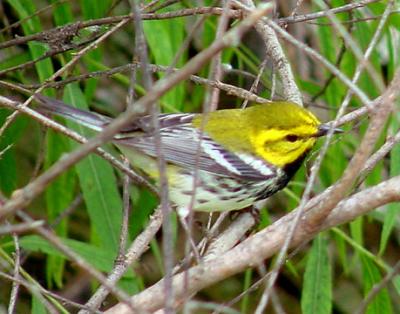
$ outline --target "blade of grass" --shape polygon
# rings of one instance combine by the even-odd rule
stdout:
[[[122,200],[117,188],[117,183],[115,175],[112,168],[107,162],[95,155],[90,155],[75,167],[78,175],[84,198],[91,221],[93,229],[100,240],[100,244],[106,248],[111,256],[115,256],[117,251],[122,215]],[[87,105],[83,94],[77,84],[71,84],[66,87],[64,101],[78,108],[87,110]],[[90,137],[91,133],[82,126],[78,126],[72,122],[66,122],[70,127],[76,131],[86,136]],[[79,144],[71,141],[72,149]]]
[[[313,244],[308,256],[304,277],[301,301],[302,314],[318,314],[331,313],[332,309],[332,273],[331,266],[328,254],[328,243],[324,235],[320,234],[314,239]]]

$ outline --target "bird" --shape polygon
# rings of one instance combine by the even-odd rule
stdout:
[[[166,163],[166,175],[168,183],[170,201],[183,212],[190,210],[207,212],[239,210],[251,206],[257,201],[267,198],[285,187],[299,168],[319,137],[326,135],[330,128],[329,124],[321,123],[312,112],[290,101],[273,101],[263,104],[257,104],[241,109],[226,109],[205,113],[166,113],[157,115],[161,144],[159,148],[155,142],[156,134],[151,114],[135,118],[131,123],[114,136],[112,141],[129,161],[132,167],[158,184],[160,180],[157,155],[161,151]],[[40,95],[38,105],[39,111],[64,117],[96,131],[100,131],[112,122],[112,118],[94,112],[77,109],[58,100]],[[342,129],[334,128],[333,133],[339,133]]]

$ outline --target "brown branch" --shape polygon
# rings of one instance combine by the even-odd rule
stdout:
[[[45,42],[45,39],[49,33],[61,33],[64,29],[69,27],[78,29],[79,30],[90,27],[95,26],[109,25],[117,23],[125,19],[133,19],[133,14],[128,15],[115,16],[73,23],[27,36],[23,36],[1,43],[0,44],[0,49],[3,49],[12,46],[24,44],[33,40]],[[198,7],[163,13],[142,13],[141,16],[142,20],[158,20],[205,14],[206,15],[223,15],[223,9],[218,7]],[[280,25],[295,23],[317,19],[328,15],[327,10],[313,13],[301,15],[296,15],[288,17],[280,18],[274,21]],[[331,9],[329,12],[335,14],[345,12],[366,6],[367,4],[381,1],[379,0],[364,0],[339,7]],[[230,18],[234,18],[241,19],[243,16],[241,10],[231,10],[228,13]]]
[[[229,95],[249,100],[250,101],[260,103],[265,103],[270,101],[246,90],[242,88],[221,82],[211,80],[191,74],[188,78],[195,83],[217,88],[225,92]],[[109,70],[99,71],[92,72],[67,78],[61,81],[47,83],[46,88],[60,88],[70,83],[97,77],[109,76],[141,67],[140,63],[137,62],[113,68]],[[153,73],[160,72],[175,72],[180,70],[177,68],[171,68],[168,66],[149,64],[148,67]],[[13,86],[6,82],[0,80],[0,84],[15,89],[22,88],[30,90],[39,88],[43,84],[19,85],[15,85]]]
[[[45,81],[22,105],[22,107],[27,107],[32,101],[35,97],[37,95],[46,88],[48,83],[53,81],[59,77],[68,70],[69,70],[87,53],[91,50],[97,47],[97,45],[126,24],[128,20],[124,20],[119,23],[106,32],[97,39],[74,55],[74,57],[62,67],[48,78]],[[6,121],[0,129],[0,136],[5,130],[15,119],[20,112],[16,111],[9,115]]]
[[[303,104],[301,94],[296,84],[291,67],[279,42],[274,29],[269,24],[265,18],[257,23],[256,22],[255,28],[262,38],[264,42],[266,50],[266,56],[271,58],[274,68],[280,76],[283,87],[284,99],[294,102],[302,106]],[[254,4],[252,0],[241,0],[236,2],[238,6],[249,12],[255,8]]]
[[[336,14],[345,12],[360,8],[372,3],[382,1],[380,0],[363,0],[361,1],[353,2],[349,4],[327,10],[322,11],[308,14],[300,15],[296,15],[288,17],[278,19],[276,22],[281,25],[296,23],[312,20],[327,16],[329,14]]]
[[[49,37],[54,38],[52,37],[60,36],[66,33],[67,30],[75,30],[75,32],[71,33],[72,36],[77,36],[79,30],[95,26],[110,25],[124,21],[128,21],[133,19],[133,14],[116,16],[72,23],[34,34],[26,36],[22,36],[2,43],[0,43],[0,50],[12,46],[24,44],[31,41],[37,41],[46,42]],[[141,13],[141,20],[156,20],[169,19],[197,15],[219,15],[223,14],[223,9],[214,7],[200,7],[196,8],[185,9],[164,13]],[[240,10],[230,10],[228,13],[230,18],[241,18],[242,14]]]
[[[251,236],[231,250],[213,259],[208,260],[203,263],[188,270],[189,274],[189,285],[184,292],[182,288],[182,273],[174,276],[173,281],[176,301],[188,293],[195,293],[204,288],[242,271],[250,267],[254,267],[279,251],[286,239],[287,231],[298,209],[296,209],[261,231]],[[388,203],[400,200],[400,175],[368,189],[362,191],[340,202],[318,228],[311,231],[308,227],[306,219],[302,219],[295,232],[290,247],[295,247],[311,239],[320,232],[334,226],[348,222],[378,207]],[[162,280],[139,294],[135,295],[131,299],[139,308],[149,311],[156,311],[162,304],[160,297],[163,292]],[[121,314],[129,313],[127,307],[121,303],[105,312],[109,314],[117,313]],[[329,190],[311,200],[307,205],[306,214],[311,210],[310,206],[320,203],[329,191]]]
[[[17,234],[27,232],[45,224],[45,221],[41,220],[38,220],[31,223],[29,223],[9,224],[3,225],[0,226],[0,234],[1,236],[5,235],[9,235],[13,233]]]

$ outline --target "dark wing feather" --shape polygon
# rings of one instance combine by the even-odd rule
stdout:
[[[180,113],[174,114],[159,114],[158,119],[160,130],[172,127],[176,127],[180,125],[184,125],[190,123],[195,115],[196,114]],[[152,120],[152,116],[146,115],[148,116],[139,117],[129,125],[125,127],[121,132],[122,137],[130,134],[127,133],[141,131],[150,134],[154,131]]]
[[[202,134],[191,126],[191,123],[195,114],[186,114],[162,114],[158,116],[163,153],[167,162],[181,166],[191,170],[197,165],[199,169],[223,176],[235,177],[245,180],[265,180],[270,178],[275,175],[275,168],[271,165],[267,166],[268,170],[263,173],[259,171],[260,164],[266,164],[259,159],[251,156],[251,163],[246,162],[235,154],[231,153],[215,142],[205,134]],[[144,116],[136,119],[129,125],[123,128],[119,134],[115,136],[114,141],[117,145],[122,145],[135,148],[150,156],[156,156],[157,152],[154,142],[154,130],[151,116]],[[90,128],[100,131],[111,122],[111,118],[85,111],[65,105],[63,102],[40,95],[36,97],[40,101],[39,108],[40,110],[66,117]],[[201,147],[198,156],[197,155],[200,137],[201,139]]]
[[[275,175],[275,169],[271,165],[271,173],[267,175],[262,173],[244,161],[235,154],[231,153],[215,142],[205,134],[201,135],[199,131],[195,129],[189,124],[183,121],[192,119],[191,115],[180,114],[171,116],[167,115],[161,117],[160,126],[161,124],[160,133],[162,141],[162,149],[164,157],[166,161],[189,169],[193,169],[197,165],[199,169],[223,176],[227,176],[239,178],[245,180],[264,180],[269,179]],[[157,151],[151,131],[150,134],[142,133],[140,135],[133,133],[123,135],[114,141],[116,144],[135,148],[150,156],[157,156]],[[201,145],[198,158],[196,156],[200,138],[202,138]]]

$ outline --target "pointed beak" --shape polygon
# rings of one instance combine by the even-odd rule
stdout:
[[[320,124],[318,128],[318,132],[315,135],[315,137],[318,137],[325,136],[331,128],[331,125],[329,124]],[[333,132],[335,134],[339,133],[343,133],[343,130],[339,128],[335,128]]]

